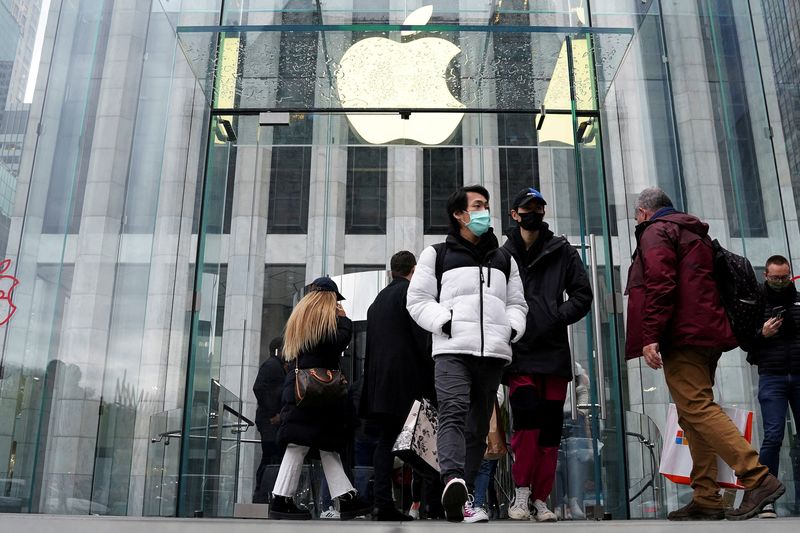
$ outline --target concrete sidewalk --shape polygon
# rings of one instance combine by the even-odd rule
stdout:
[[[545,524],[504,520],[481,524],[452,524],[445,522],[422,521],[405,523],[374,522],[359,520],[344,522],[319,520],[303,522],[235,519],[196,519],[40,515],[27,514],[1,514],[0,519],[0,533],[140,533],[145,531],[155,533],[266,533],[314,533],[315,529],[319,533],[404,533],[453,532],[464,528],[518,533],[542,530],[562,533],[590,531],[608,533],[675,533],[679,532],[738,533],[752,533],[757,530],[761,533],[795,533],[800,531],[800,518],[781,518],[773,520],[754,519],[742,522],[721,521],[717,522],[620,521],[573,521]]]

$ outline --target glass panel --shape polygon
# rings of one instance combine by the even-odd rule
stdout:
[[[276,25],[179,26],[177,30],[183,50],[210,102],[219,108],[253,109],[268,108],[303,109],[347,108],[352,110],[375,108],[391,110],[429,108],[454,111],[438,117],[439,124],[459,123],[459,110],[537,110],[543,105],[557,109],[551,102],[569,98],[569,85],[553,75],[566,60],[565,38],[569,36],[580,42],[578,54],[593,54],[597,77],[577,78],[580,109],[593,109],[592,84],[601,100],[605,96],[633,35],[632,30],[623,28],[575,28],[552,26],[494,26],[435,24],[404,27],[397,25],[321,25],[311,21]],[[282,72],[280,55],[278,72],[239,72],[238,63],[244,62],[266,66],[275,64],[275,38],[279,34],[281,48],[287,50],[319,50],[323,57],[300,55],[293,64],[301,67],[290,72]],[[306,89],[315,88],[315,102],[281,97],[281,88],[289,83]],[[510,39],[521,40],[530,50],[515,48],[515,53],[503,53]],[[360,32],[388,32],[391,38],[357,38]],[[402,53],[408,54],[408,66],[398,62]],[[305,68],[316,60],[319,67],[313,71]],[[301,44],[312,38],[314,46],[310,49]],[[401,30],[415,33],[402,38]],[[415,71],[415,76],[406,76],[407,71]],[[412,117],[410,128],[419,120]],[[518,83],[520,79],[529,79],[529,83]],[[365,120],[362,129],[371,128]]]
[[[627,411],[625,415],[627,458],[629,474],[629,487],[630,519],[666,518],[667,511],[666,500],[666,480],[659,472],[661,453],[663,442],[660,432],[655,422],[644,414]]]
[[[182,439],[181,427],[183,419],[183,409],[178,409],[152,414],[149,424],[150,445],[148,450],[143,512],[143,516],[175,516],[177,500],[178,477]]]
[[[211,130],[204,187],[204,199],[198,239],[198,256],[204,260],[195,268],[195,311],[193,315],[191,349],[187,370],[189,374],[187,385],[187,403],[184,408],[183,435],[179,484],[178,516],[193,516],[207,512],[204,496],[204,477],[208,471],[209,446],[213,445],[210,432],[210,420],[217,407],[214,402],[213,379],[219,377],[226,306],[225,305],[228,283],[228,269],[225,236],[219,234],[225,220],[228,188],[228,170],[236,167],[229,164],[236,151],[230,142],[219,140]]]

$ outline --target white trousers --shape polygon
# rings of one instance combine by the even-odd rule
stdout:
[[[274,496],[295,497],[299,483],[304,459],[310,448],[289,443],[283,456],[273,491]],[[323,470],[332,499],[338,497],[355,490],[344,470],[339,453],[319,450]]]

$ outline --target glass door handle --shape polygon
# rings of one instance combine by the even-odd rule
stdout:
[[[575,379],[570,381],[568,387],[570,396],[571,414],[571,420],[576,421],[578,416],[577,393],[575,383]],[[574,373],[576,369],[574,351],[574,338],[573,325],[568,325],[568,342],[570,350],[570,356],[572,372]]]
[[[600,405],[600,418],[606,420],[606,404],[605,381],[604,356],[602,337],[602,327],[600,317],[600,303],[599,278],[596,248],[596,236],[593,234],[589,234],[589,252],[591,276],[593,291],[592,310],[592,320],[594,328],[594,349],[596,358],[598,389],[598,398]]]

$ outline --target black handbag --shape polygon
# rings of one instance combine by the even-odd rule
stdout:
[[[295,367],[295,398],[297,407],[314,407],[334,404],[347,396],[348,386],[347,380],[341,370],[333,370],[322,368],[313,368],[301,369]]]

